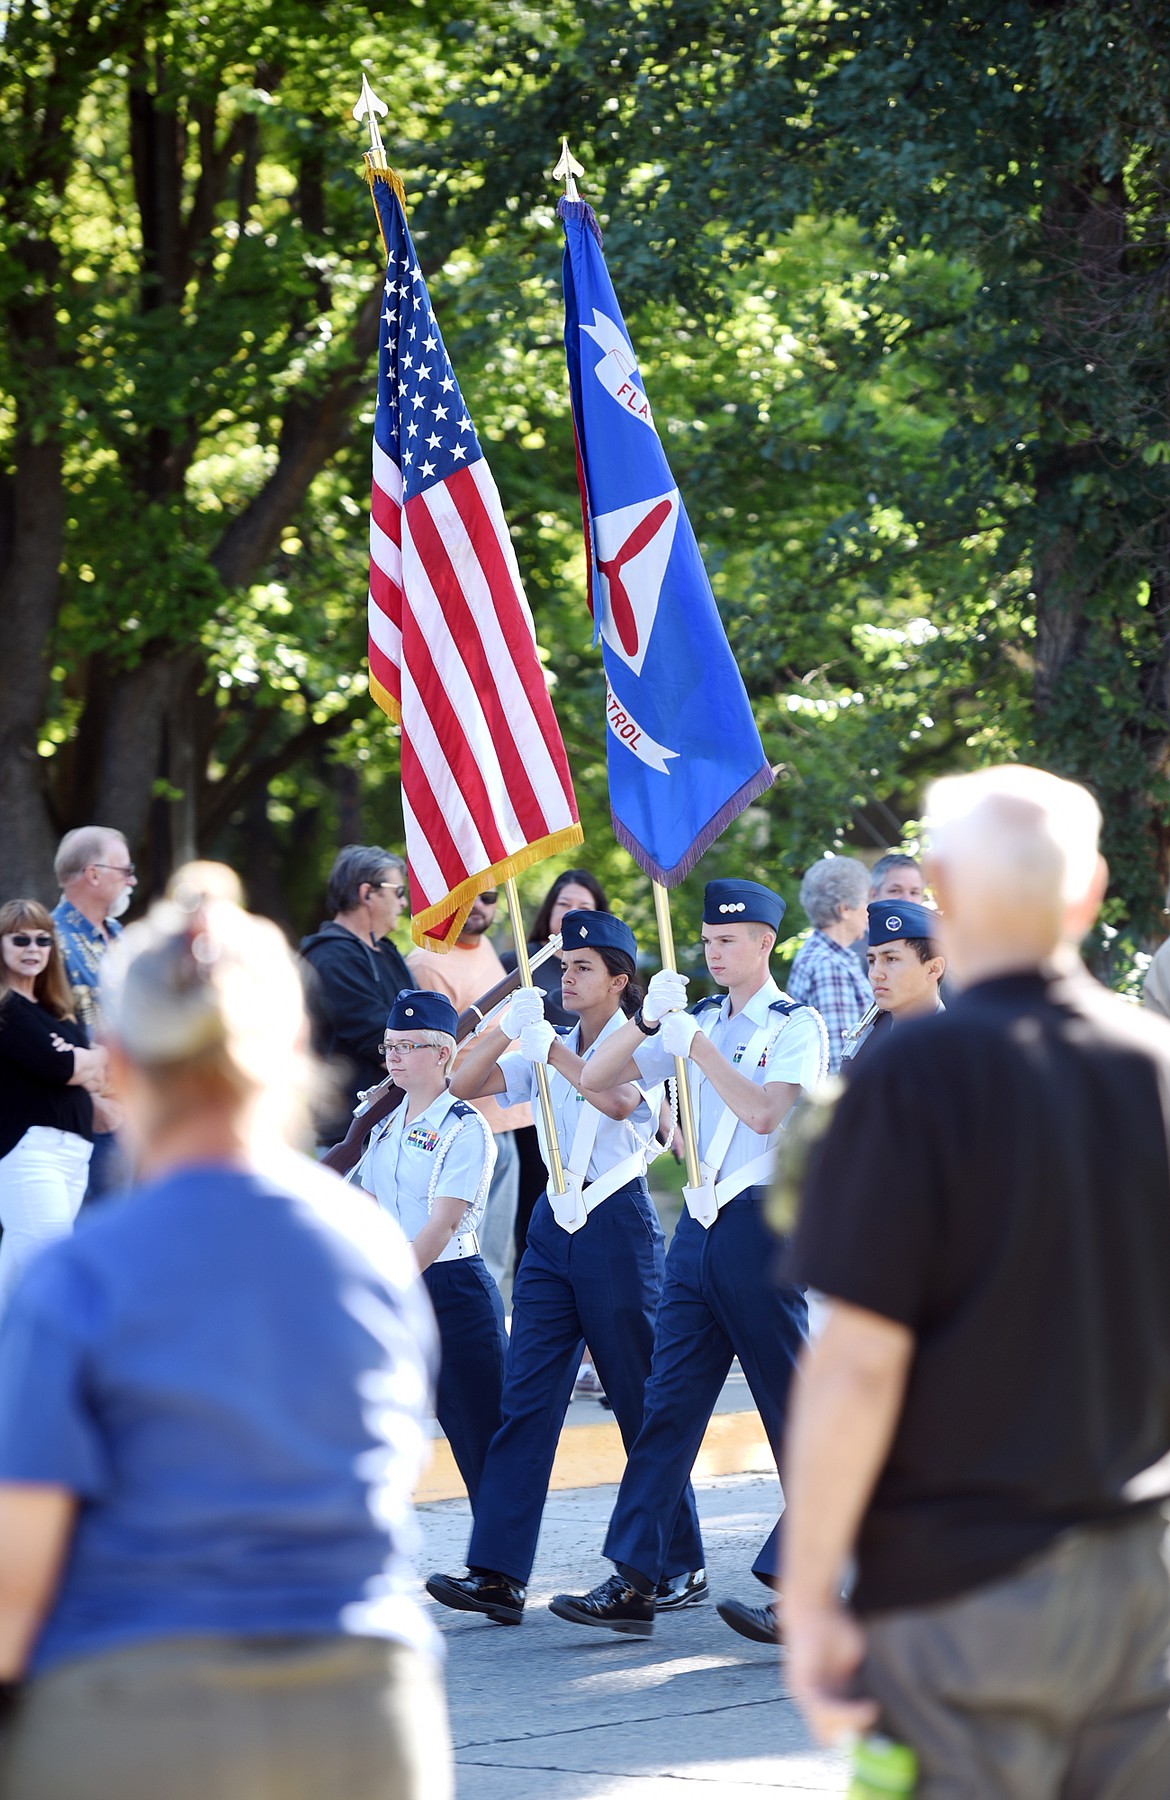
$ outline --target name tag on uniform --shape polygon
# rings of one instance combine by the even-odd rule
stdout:
[[[437,1130],[422,1124],[414,1123],[406,1133],[405,1142],[408,1146],[427,1151],[434,1151],[439,1141],[439,1134]]]

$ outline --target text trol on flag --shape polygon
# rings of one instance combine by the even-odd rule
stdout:
[[[402,794],[414,938],[440,949],[455,941],[479,889],[499,883],[528,865],[583,840],[568,765],[536,646],[534,628],[499,496],[442,341],[401,205],[391,180],[374,173],[371,184],[387,258],[379,336],[377,397],[374,426],[368,648],[372,694],[401,730]]]

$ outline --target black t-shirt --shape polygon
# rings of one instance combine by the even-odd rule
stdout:
[[[76,1021],[60,1018],[12,989],[0,1001],[0,1156],[6,1155],[17,1145],[29,1127],[36,1125],[73,1132],[90,1142],[93,1135],[93,1107],[88,1090],[68,1084],[74,1069],[73,1051],[55,1049],[51,1040],[53,1034],[83,1049],[87,1043],[85,1031]]]
[[[983,1584],[1022,1562],[1070,1525],[1118,1517],[1140,1500],[1128,1485],[1170,1451],[1170,1028],[1103,990],[1081,970],[1067,977],[1020,975],[983,983],[957,998],[951,1011],[905,1025],[854,1074],[809,1168],[789,1271],[796,1279],[911,1328],[917,1339],[901,1419],[860,1532],[855,1606],[862,1613],[926,1604]]]

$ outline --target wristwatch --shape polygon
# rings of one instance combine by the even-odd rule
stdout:
[[[661,1031],[661,1020],[651,1025],[644,1020],[642,1007],[640,1006],[633,1016],[632,1021],[639,1030],[647,1037],[655,1035]]]

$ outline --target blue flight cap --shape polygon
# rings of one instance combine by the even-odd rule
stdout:
[[[386,1029],[394,1031],[436,1031],[455,1036],[458,1022],[458,1014],[451,1000],[441,993],[429,990],[403,990],[397,995],[386,1021]]]
[[[778,894],[759,883],[743,879],[723,879],[708,882],[705,889],[703,923],[711,925],[734,922],[759,923],[777,931],[786,910],[786,903]]]
[[[605,911],[581,909],[566,912],[561,922],[560,931],[563,951],[579,948],[600,950],[605,949],[624,952],[636,963],[637,957],[637,944],[632,930],[624,921]]]
[[[873,948],[892,942],[909,939],[923,939],[932,941],[936,938],[939,918],[938,912],[917,902],[881,900],[868,904],[868,946]]]

